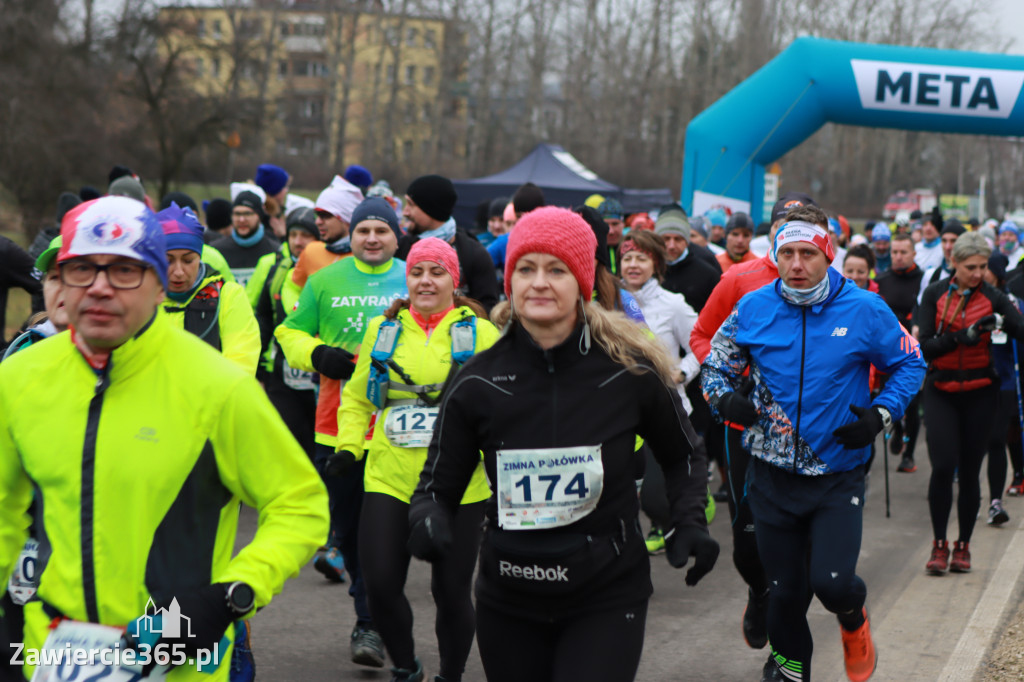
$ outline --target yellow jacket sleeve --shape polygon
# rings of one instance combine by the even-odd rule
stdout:
[[[381,316],[371,320],[361,345],[353,375],[345,384],[338,414],[338,435],[336,451],[346,450],[354,454],[357,460],[361,459],[366,445],[365,434],[368,429],[371,417],[377,408],[367,397],[367,388],[370,366],[370,356],[378,334],[380,326],[385,318]]]
[[[259,300],[260,295],[265,285],[270,270],[274,265],[279,254],[278,251],[263,255],[257,262],[256,267],[252,276],[246,284],[245,289],[248,300],[252,308],[255,309]]]
[[[22,466],[21,460],[10,432],[7,416],[11,414],[10,401],[16,399],[15,387],[8,383],[5,390],[0,390],[0,578],[3,582],[0,586],[0,595],[7,590],[7,579],[11,572],[27,537],[30,518],[27,512],[31,501],[32,489],[31,483]]]
[[[222,288],[218,321],[220,332],[222,354],[240,366],[251,376],[255,376],[260,354],[261,344],[258,325],[252,308],[241,285],[234,282],[225,282]]]
[[[304,287],[295,308],[289,312],[284,322],[275,328],[274,335],[281,347],[290,366],[305,371],[315,371],[312,362],[312,353],[315,348],[323,343],[316,335],[319,328],[319,312],[316,296],[311,287]]]
[[[325,487],[309,460],[254,379],[246,378],[231,393],[224,405],[211,439],[217,459],[220,477],[225,487],[259,512],[259,522],[254,538],[230,562],[221,574],[212,576],[214,582],[244,581],[254,588],[257,605],[264,605],[281,590],[285,580],[296,575],[327,537],[329,530],[328,498]]]

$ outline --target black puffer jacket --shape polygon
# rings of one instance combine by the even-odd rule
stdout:
[[[493,347],[469,360],[446,392],[420,482],[411,504],[410,522],[414,524],[440,506],[450,512],[456,509],[482,452],[492,491],[477,583],[477,599],[508,612],[532,618],[555,618],[642,601],[651,595],[649,560],[637,520],[635,436],[642,435],[664,470],[674,527],[705,527],[706,465],[704,450],[683,411],[677,391],[669,389],[651,369],[636,375],[611,359],[595,342],[587,354],[580,353],[582,326],[557,348],[541,350],[517,323]],[[568,525],[553,528],[502,530],[497,501],[500,493],[497,451],[550,449],[600,445],[604,488],[593,511]],[[552,492],[549,479],[530,481],[535,499]],[[530,569],[533,579],[507,574],[517,566]],[[522,496],[521,476],[507,492]],[[535,577],[537,567],[547,570],[546,579]]]

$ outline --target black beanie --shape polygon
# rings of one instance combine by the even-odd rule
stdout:
[[[134,176],[135,175],[131,169],[122,165],[115,165],[108,174],[108,186],[120,177],[127,176]]]
[[[302,229],[309,233],[316,239],[320,240],[320,234],[316,224],[316,215],[314,209],[307,207],[297,207],[287,214],[286,221],[286,231],[289,232],[293,229]]]
[[[232,207],[241,206],[249,208],[256,212],[262,222],[263,216],[263,203],[259,196],[253,192],[249,191],[242,191],[237,195],[232,203]]]
[[[488,218],[503,217],[505,209],[509,202],[507,197],[503,196],[490,200]]]
[[[449,179],[439,175],[425,175],[417,178],[408,186],[406,193],[412,201],[430,217],[439,221],[447,221],[451,216],[457,200],[457,194],[452,183]]]
[[[597,248],[595,256],[599,263],[603,264],[606,268],[611,269],[611,264],[609,251],[607,245],[607,236],[609,232],[609,227],[596,209],[586,205],[582,205],[573,209],[575,213],[579,214],[588,224],[596,236],[597,242]]]
[[[181,208],[189,208],[198,216],[199,213],[198,206],[193,198],[184,192],[173,191],[166,194],[161,200],[159,210],[163,210],[170,207],[172,203],[176,203]]]
[[[63,192],[59,197],[57,202],[56,217],[56,224],[60,226],[64,216],[69,210],[82,203],[82,201],[79,196],[71,192]]]
[[[545,200],[543,192],[540,187],[531,182],[528,182],[518,188],[514,194],[512,200],[515,211],[517,215],[522,215],[545,205]]]
[[[940,236],[949,233],[958,236],[965,234],[966,230],[957,218],[952,218],[944,222],[941,229]]]
[[[210,201],[205,210],[207,227],[213,230],[220,230],[231,226],[232,222],[232,205],[228,200],[221,198],[215,198]]]
[[[750,216],[742,212],[736,212],[730,216],[725,229],[725,233],[728,234],[733,230],[738,229],[746,229],[753,233],[756,226],[750,217]]]
[[[83,203],[84,202],[99,198],[104,195],[95,188],[91,186],[83,186],[79,191],[79,196]]]

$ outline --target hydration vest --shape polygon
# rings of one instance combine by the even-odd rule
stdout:
[[[207,273],[213,273],[202,282],[199,289],[185,305],[165,306],[166,311],[172,313],[183,312],[184,318],[184,329],[209,344],[218,351],[222,351],[219,326],[219,307],[221,290],[224,284],[223,275],[214,270],[207,269]]]
[[[395,351],[402,327],[396,320],[385,320],[381,325],[371,353],[370,367],[367,385],[367,398],[377,407],[383,409],[387,404],[388,391],[392,387],[397,390],[411,392],[417,395],[416,401],[421,405],[433,406],[439,403],[440,397],[432,398],[427,394],[441,390],[445,383],[438,383],[422,385],[414,384],[401,367],[392,359]],[[461,367],[475,353],[476,333],[476,316],[469,316],[451,325],[449,329],[451,341],[451,354],[454,365]],[[406,383],[391,383],[389,368],[394,370]]]

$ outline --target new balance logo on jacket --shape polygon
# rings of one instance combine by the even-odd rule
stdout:
[[[846,336],[848,329],[847,327],[835,327],[831,334],[832,337],[841,337]]]

